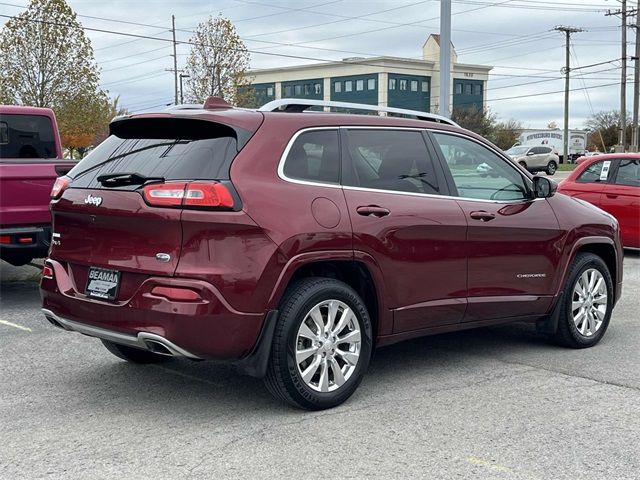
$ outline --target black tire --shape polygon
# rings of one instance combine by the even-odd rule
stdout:
[[[129,362],[140,364],[145,364],[162,363],[171,360],[171,357],[154,353],[146,350],[130,347],[101,339],[102,343],[111,353],[120,358]]]
[[[518,162],[520,166],[524,168],[526,171],[527,169],[527,164],[525,162],[521,161],[519,162]]]
[[[555,161],[550,161],[547,166],[546,171],[547,175],[551,176],[555,174],[557,170],[557,165]]]
[[[593,346],[601,340],[607,329],[611,317],[613,301],[613,285],[610,273],[604,261],[596,255],[589,253],[579,253],[573,261],[564,289],[557,331],[554,336],[554,340],[561,345],[572,348],[585,348]],[[588,336],[582,334],[574,321],[572,306],[574,300],[574,289],[581,276],[590,269],[597,270],[603,278],[607,294],[606,309],[602,323],[596,331]]]
[[[280,313],[275,329],[270,360],[264,381],[267,388],[275,397],[299,408],[310,410],[320,410],[334,407],[344,402],[354,393],[361,381],[368,367],[372,349],[372,329],[369,315],[363,301],[351,287],[340,281],[327,278],[306,278],[295,283],[288,288],[280,304]],[[361,335],[359,357],[351,375],[344,384],[333,391],[323,392],[312,389],[302,378],[295,357],[298,330],[312,308],[325,300],[337,300],[347,305],[355,315]]]

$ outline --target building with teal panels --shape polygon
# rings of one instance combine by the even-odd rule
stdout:
[[[367,58],[359,57],[347,58],[340,61],[250,71],[252,85],[256,91],[256,98],[258,105],[280,98],[297,98],[340,101],[402,108],[429,112],[439,112],[439,67],[440,35],[429,35],[422,48],[422,58],[378,57]],[[486,87],[491,66],[459,63],[454,47],[451,44],[451,105],[455,108],[486,108]]]

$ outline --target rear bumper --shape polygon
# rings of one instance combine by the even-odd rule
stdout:
[[[15,227],[0,228],[0,236],[9,237],[10,242],[0,244],[1,253],[26,255],[32,258],[42,258],[47,256],[51,241],[51,229],[50,225],[45,225],[41,226]],[[26,240],[32,240],[27,242]]]
[[[260,335],[265,314],[240,312],[232,308],[212,285],[201,280],[181,279],[166,277],[148,277],[129,298],[113,302],[109,302],[87,297],[84,293],[84,286],[77,285],[61,263],[50,259],[46,261],[54,270],[53,278],[42,278],[41,291],[43,311],[50,322],[68,330],[130,346],[173,355],[197,359],[239,360],[245,357],[253,350]],[[155,286],[179,287],[192,289],[200,294],[201,301],[175,301],[150,293]]]
[[[89,336],[106,340],[123,345],[142,349],[169,356],[182,356],[193,359],[201,358],[183,349],[161,336],[145,332],[140,332],[136,335],[125,334],[69,320],[58,316],[50,310],[42,309],[47,320],[55,326],[70,331],[74,331]]]

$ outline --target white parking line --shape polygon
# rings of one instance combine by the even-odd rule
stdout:
[[[33,331],[30,328],[19,325],[8,321],[2,320],[0,320],[0,324],[1,324],[19,329],[24,331],[31,332]]]

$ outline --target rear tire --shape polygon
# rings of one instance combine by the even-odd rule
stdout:
[[[557,170],[557,166],[556,162],[552,161],[550,161],[547,166],[546,171],[547,175],[551,176],[554,175]]]
[[[311,410],[320,410],[334,407],[346,401],[356,390],[368,367],[372,349],[372,327],[365,304],[356,292],[345,283],[330,278],[306,278],[295,283],[288,288],[280,305],[280,314],[275,329],[270,360],[264,381],[267,388],[275,397],[299,408]]]
[[[611,317],[613,301],[613,286],[610,273],[604,261],[599,257],[590,253],[579,253],[572,264],[563,293],[561,309],[557,330],[554,336],[555,341],[564,346],[572,348],[585,348],[593,346],[599,342],[605,334]]]
[[[171,360],[171,357],[154,353],[149,351],[126,346],[105,340],[101,339],[104,346],[113,354],[118,357],[131,363],[144,364],[162,363]]]
[[[519,162],[518,162],[520,166],[524,168],[526,171],[527,169],[527,164],[525,162],[521,161]]]

